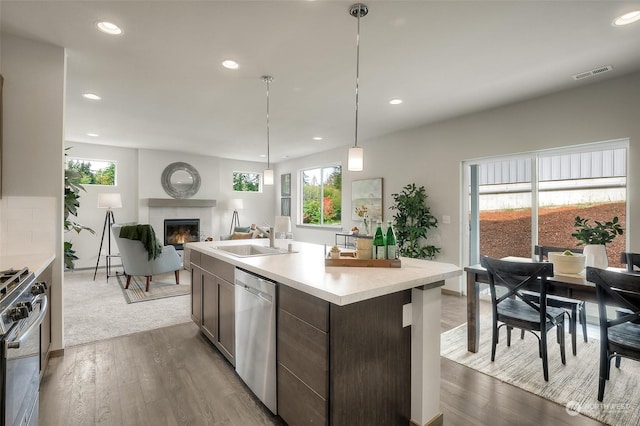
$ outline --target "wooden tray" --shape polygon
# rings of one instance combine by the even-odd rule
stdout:
[[[375,267],[398,268],[402,267],[400,259],[358,259],[352,256],[346,256],[342,255],[337,259],[333,259],[328,256],[325,259],[325,266],[355,267]]]

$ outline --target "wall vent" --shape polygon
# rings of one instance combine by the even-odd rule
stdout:
[[[590,77],[610,71],[613,69],[612,66],[608,65],[604,66],[593,69],[589,71],[583,72],[580,73],[572,76],[574,80],[579,80]]]

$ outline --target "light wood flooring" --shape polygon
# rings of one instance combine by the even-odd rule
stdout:
[[[194,324],[183,324],[68,348],[63,357],[52,358],[42,381],[40,401],[40,425],[239,425],[282,425],[250,392],[235,373],[232,367],[205,339]],[[596,425],[600,423],[583,416],[569,416],[563,407],[446,359],[442,358],[441,403],[445,425]],[[466,319],[465,297],[443,295],[441,330],[445,331],[464,323]]]

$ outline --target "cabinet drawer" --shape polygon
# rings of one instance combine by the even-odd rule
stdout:
[[[278,364],[278,413],[280,417],[286,421],[289,426],[306,425],[327,425],[328,413],[328,406],[327,401],[314,392],[294,375],[284,366]]]
[[[284,310],[323,331],[329,332],[329,303],[320,299],[284,285],[279,285],[279,305],[280,309]]]
[[[201,266],[201,252],[194,250],[190,250],[189,259],[190,259],[190,263],[197,266]]]
[[[235,268],[233,265],[223,261],[206,255],[202,255],[201,260],[201,264],[203,269],[231,283],[235,283],[234,272],[235,274]]]
[[[285,311],[280,310],[278,321],[278,362],[287,368],[323,398],[327,398],[328,382],[328,334],[299,319]]]

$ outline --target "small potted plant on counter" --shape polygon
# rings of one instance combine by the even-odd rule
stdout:
[[[599,268],[606,268],[608,264],[606,249],[606,244],[612,242],[618,235],[622,235],[624,231],[617,216],[610,221],[605,222],[595,221],[593,225],[589,223],[589,219],[583,218],[576,216],[574,223],[576,230],[572,235],[578,240],[577,246],[585,245],[583,252],[586,258],[586,266],[591,266]]]

